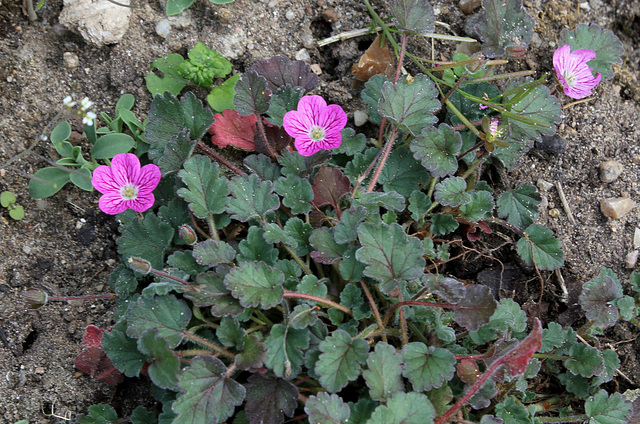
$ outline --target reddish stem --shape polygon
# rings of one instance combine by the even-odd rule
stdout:
[[[196,144],[196,147],[206,153],[217,161],[224,165],[228,168],[234,172],[239,175],[245,174],[245,172],[219,154],[209,147],[205,145],[202,141],[201,141]]]
[[[397,127],[394,126],[391,134],[389,139],[386,144],[380,161],[377,166],[374,174],[367,188],[366,192],[368,193],[372,192],[391,151],[392,146],[397,136],[398,132]]]
[[[47,299],[50,301],[59,301],[80,300],[84,300],[107,299],[113,299],[118,296],[114,294],[104,294],[102,295],[96,295],[78,296],[48,297]]]

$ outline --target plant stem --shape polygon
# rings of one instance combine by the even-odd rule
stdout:
[[[394,126],[391,134],[384,148],[382,156],[378,164],[366,191],[368,193],[372,192],[375,186],[385,164],[391,151],[392,146],[398,134],[398,129]]]
[[[353,315],[352,310],[344,306],[337,303],[324,298],[308,294],[302,293],[297,293],[285,291],[282,297],[293,298],[300,298],[305,299],[312,300],[317,302],[340,310],[349,315]]]
[[[314,274],[312,272],[300,257],[295,253],[291,247],[284,243],[281,243],[281,246],[284,247],[291,256],[302,269],[306,275],[310,275]]]
[[[214,352],[208,350],[200,349],[189,349],[191,350],[175,351],[176,356],[191,356],[206,355],[210,355]]]
[[[260,133],[264,141],[266,147],[269,153],[272,157],[274,161],[276,161],[278,156],[276,152],[273,149],[267,137],[263,122],[262,123],[262,118],[259,114],[255,114],[256,118],[257,118],[257,122]]]
[[[542,423],[580,423],[585,422],[589,417],[585,414],[581,415],[577,415],[564,417],[535,417]]]
[[[183,331],[182,333],[185,338],[197,343],[214,351],[219,354],[231,359],[236,359],[234,354],[219,346],[218,346],[210,341],[188,331]]]
[[[542,359],[546,359],[565,360],[570,359],[569,357],[565,356],[556,355],[548,354],[536,353],[532,356],[534,357]]]
[[[85,300],[108,299],[113,299],[118,297],[114,294],[104,294],[102,295],[97,295],[75,296],[63,296],[57,297],[53,296],[49,296],[46,298],[50,301],[62,301],[81,300]]]
[[[361,278],[360,284],[370,305],[372,311],[379,329],[383,329],[384,327],[379,311],[375,302],[367,286],[365,281]],[[382,340],[387,343],[386,335],[382,334]]]
[[[414,305],[432,307],[446,308],[453,309],[460,309],[464,308],[458,305],[441,303],[421,301],[407,300],[405,301],[401,301],[393,305],[386,313],[383,321],[383,325],[386,326],[390,319],[396,309],[402,306],[409,306]]]
[[[237,174],[242,176],[245,172],[229,161],[209,147],[205,145],[201,140],[196,145],[197,149],[198,148]]]
[[[220,239],[215,224],[213,217],[211,213],[209,213],[208,216],[208,221],[210,234],[213,239],[217,242],[220,242]]]

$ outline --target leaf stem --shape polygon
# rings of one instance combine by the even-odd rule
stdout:
[[[398,302],[390,307],[386,313],[383,322],[383,326],[387,325],[391,317],[396,309],[403,306],[419,306],[434,307],[454,309],[462,309],[463,307],[458,305],[432,302],[411,300],[406,300]]]
[[[261,136],[263,139],[266,147],[269,153],[272,157],[274,161],[277,161],[278,156],[276,152],[274,151],[272,146],[267,137],[263,122],[262,123],[262,118],[259,114],[255,114],[257,121],[258,126]]]
[[[235,359],[235,355],[232,353],[208,340],[188,331],[183,331],[182,333],[184,337],[192,341],[210,349],[221,355],[233,360]]]
[[[585,422],[589,417],[585,414],[581,414],[583,415],[578,415],[562,417],[535,417],[542,423],[567,423],[565,424],[572,423],[580,423]]]
[[[217,242],[220,242],[220,239],[215,224],[212,213],[209,213],[207,218],[208,218],[209,229],[211,237]]]
[[[228,168],[237,174],[242,175],[246,173],[228,160],[206,145],[200,140],[195,146],[210,156],[214,159]]]
[[[285,249],[302,269],[305,274],[308,275],[313,275],[312,271],[309,268],[299,256],[294,252],[292,248],[285,243],[281,243],[281,246],[285,248]]]
[[[361,278],[360,283],[363,290],[368,301],[375,318],[377,324],[380,329],[385,329],[379,311],[370,291],[367,286],[365,281]],[[382,340],[387,343],[386,335],[382,333]]]
[[[75,296],[62,296],[58,297],[52,296],[48,296],[46,300],[53,301],[62,301],[81,300],[85,300],[108,299],[113,299],[118,297],[114,294],[104,294],[102,295],[97,295]]]
[[[384,148],[382,156],[378,164],[366,191],[368,193],[372,192],[375,186],[385,164],[391,151],[392,146],[398,134],[398,128],[395,126],[393,126],[392,132]]]
[[[353,315],[352,310],[340,304],[321,297],[316,296],[304,293],[298,293],[285,291],[283,294],[283,297],[290,298],[298,298],[316,301],[316,302],[338,309],[347,314]]]
[[[539,353],[535,353],[533,356],[537,358],[546,359],[565,360],[570,359],[570,358],[566,356],[547,354]]]

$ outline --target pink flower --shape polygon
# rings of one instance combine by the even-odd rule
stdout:
[[[156,165],[150,164],[140,167],[140,161],[136,155],[128,153],[114,155],[110,166],[100,166],[93,171],[92,184],[96,190],[103,194],[99,200],[99,207],[104,213],[112,215],[118,214],[130,208],[137,212],[142,212],[152,207],[155,201],[153,191],[159,183],[161,176],[160,170]]]
[[[588,67],[587,62],[596,58],[596,53],[588,49],[581,49],[571,52],[571,45],[564,45],[555,51],[553,57],[553,63],[558,80],[563,89],[564,93],[568,96],[579,100],[592,94],[592,89],[601,81],[601,75],[599,72],[594,78],[593,73],[593,69]]]
[[[310,156],[322,149],[338,148],[341,144],[342,139],[340,131],[346,126],[347,116],[340,105],[328,105],[322,97],[317,95],[303,96],[298,104],[298,110],[287,112],[283,119],[283,126],[286,132],[295,139],[295,147],[302,156]]]

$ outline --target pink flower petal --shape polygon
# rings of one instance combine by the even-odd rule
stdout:
[[[341,106],[333,104],[328,106],[323,110],[319,121],[319,125],[324,129],[326,134],[329,135],[331,133],[339,133],[346,125],[348,119],[347,115],[344,111]]]
[[[140,195],[140,192],[136,199],[125,201],[127,207],[137,212],[143,212],[147,210],[153,206],[155,202],[155,198],[153,194],[149,193],[144,195]]]
[[[598,56],[597,55],[594,51],[587,49],[580,49],[573,51],[571,54],[577,57],[577,58],[581,63],[585,63],[585,64],[589,61],[594,59]]]
[[[138,158],[135,154],[127,153],[122,154],[118,154],[114,156],[111,162],[111,168],[115,182],[120,186],[137,181],[140,168],[140,162]]]
[[[92,184],[95,189],[101,193],[105,194],[111,191],[118,190],[120,189],[114,180],[112,172],[110,167],[102,165],[97,168],[93,171],[92,180]]]
[[[311,121],[317,124],[321,115],[322,111],[327,107],[327,103],[321,96],[317,95],[309,95],[301,98],[298,104],[297,109],[300,113],[307,115]]]
[[[105,213],[111,215],[115,215],[124,212],[128,207],[126,203],[122,198],[119,192],[109,192],[100,197],[99,202],[99,208]]]
[[[140,196],[144,193],[150,193],[156,188],[160,181],[161,177],[161,173],[157,165],[151,164],[147,164],[140,169],[138,176],[137,181],[131,182],[138,187],[138,196]]]
[[[312,140],[308,137],[301,137],[295,139],[294,146],[302,156],[310,156],[316,153],[320,150],[320,143]]]
[[[314,122],[311,120],[310,116],[298,111],[288,111],[283,118],[283,127],[288,134],[296,139],[303,136],[307,136],[310,129],[314,126]]]

